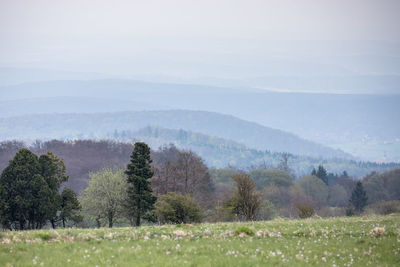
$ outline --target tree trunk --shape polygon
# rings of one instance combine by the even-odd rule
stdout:
[[[62,223],[64,229],[65,227],[65,218],[62,218]]]
[[[50,221],[53,229],[57,228],[55,226],[55,224],[54,219],[53,219],[51,220]]]
[[[138,214],[136,218],[136,226],[140,226],[140,215]]]
[[[100,218],[100,214],[96,219],[97,224],[97,228],[100,228],[101,227]]]
[[[113,226],[113,216],[110,212],[108,217],[109,223],[109,228],[112,228]]]

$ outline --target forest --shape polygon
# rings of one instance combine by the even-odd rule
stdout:
[[[83,140],[68,142],[54,140],[46,142],[38,141],[27,149],[23,142],[1,142],[0,165],[1,175],[0,188],[5,200],[2,204],[2,227],[23,229],[30,228],[78,226],[83,227],[126,225],[140,225],[140,220],[146,224],[163,223],[174,223],[269,220],[277,217],[300,218],[315,216],[337,216],[361,214],[388,214],[398,211],[400,195],[400,168],[384,172],[371,172],[360,179],[349,175],[345,169],[335,173],[322,164],[317,165],[305,175],[296,175],[291,167],[290,154],[282,153],[278,163],[274,166],[260,165],[245,169],[228,166],[224,168],[209,168],[201,157],[192,151],[180,149],[173,145],[161,147],[157,150],[151,150],[143,141],[133,144],[104,141]],[[137,210],[128,205],[130,196],[138,195],[128,190],[130,182],[134,183],[138,177],[142,177],[140,184],[148,184],[147,198],[149,203],[143,206],[140,216]],[[145,162],[147,176],[143,177],[143,171],[138,171],[138,167],[128,167],[139,162],[133,158],[138,144],[143,144],[147,150],[148,158]],[[7,205],[14,205],[13,212],[19,211],[15,206],[36,202],[28,210],[32,211],[22,218],[35,218],[23,223],[18,221],[16,215],[7,213]],[[18,185],[13,184],[13,177],[26,177],[24,192],[25,204],[18,203]],[[31,174],[26,176],[20,174],[26,172]],[[39,200],[34,196],[42,196]]]

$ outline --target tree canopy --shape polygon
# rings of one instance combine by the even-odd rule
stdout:
[[[123,216],[124,212],[124,204],[127,199],[127,181],[123,170],[117,169],[107,168],[97,172],[88,174],[91,178],[88,186],[84,191],[81,200],[82,206],[85,213],[99,220],[105,217],[108,221],[108,224],[110,228],[112,227],[115,219]]]
[[[4,197],[0,206],[2,207],[1,214],[2,224],[8,228],[13,229],[35,229],[42,228],[49,220],[54,228],[59,220],[58,214],[61,209],[61,197],[59,191],[61,184],[69,179],[65,174],[66,170],[63,161],[49,152],[38,157],[28,149],[23,148],[18,151],[8,165],[3,171],[0,178],[0,188],[1,193]],[[74,207],[79,210],[78,206]]]
[[[134,144],[134,149],[130,157],[131,161],[127,166],[127,170],[125,172],[128,178],[127,182],[128,182],[127,190],[128,196],[126,205],[130,215],[135,218],[136,226],[140,226],[142,217],[146,216],[146,212],[154,209],[154,204],[156,201],[156,197],[152,194],[152,190],[149,179],[153,178],[153,172],[150,165],[152,161],[150,157],[150,149],[148,145],[142,142],[138,142]]]

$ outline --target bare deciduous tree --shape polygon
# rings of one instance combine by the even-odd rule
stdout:
[[[255,184],[248,174],[239,174],[232,176],[232,178],[236,184],[236,189],[235,191],[227,203],[230,207],[233,213],[239,216],[243,216],[247,221],[255,219],[258,211],[259,211],[262,202],[260,193],[257,189]]]

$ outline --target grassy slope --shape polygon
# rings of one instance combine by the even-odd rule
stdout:
[[[137,228],[95,229],[71,229],[12,232],[1,232],[0,259],[0,266],[29,266],[33,265],[56,266],[177,266],[185,265],[194,266],[249,266],[274,265],[303,266],[324,264],[342,266],[348,265],[357,266],[400,266],[400,246],[399,215],[297,220],[277,220],[264,222],[185,225],[148,226]],[[254,236],[240,236],[234,233],[242,225],[254,230]],[[386,231],[384,236],[374,237],[369,234],[376,226],[384,227]]]

